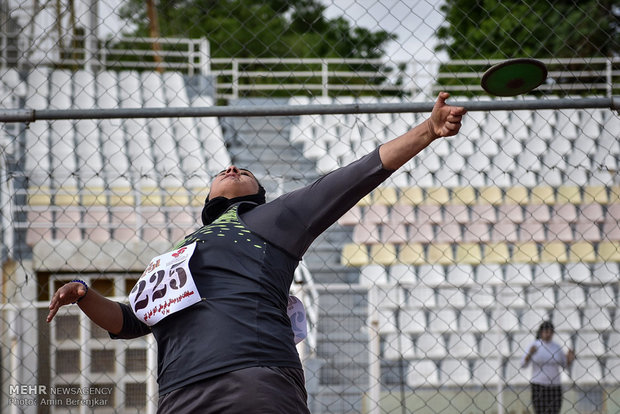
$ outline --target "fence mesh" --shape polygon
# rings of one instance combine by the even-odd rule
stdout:
[[[0,115],[26,110],[64,109],[64,119],[0,124],[0,256],[2,260],[0,387],[1,413],[155,413],[158,398],[156,344],[151,336],[128,341],[113,340],[74,306],[63,307],[52,324],[45,321],[51,296],[63,283],[80,278],[105,296],[123,302],[150,261],[200,226],[200,214],[214,174],[231,164],[251,169],[267,190],[270,201],[360,157],[424,120],[428,114],[390,112],[251,117],[234,115],[237,108],[265,105],[388,104],[432,101],[440,89],[462,104],[492,99],[479,88],[481,74],[494,63],[512,57],[536,57],[548,65],[548,80],[532,93],[513,102],[608,97],[618,93],[620,6],[611,1],[523,2],[411,1],[395,0],[203,1],[0,0]],[[620,117],[615,110],[588,107],[538,109],[470,111],[458,136],[435,142],[358,203],[313,243],[299,268],[291,291],[303,299],[308,313],[309,337],[297,347],[304,365],[309,406],[312,413],[531,413],[530,370],[521,365],[542,321],[552,321],[562,353],[572,349],[578,358],[562,372],[563,413],[620,413],[620,315],[618,311],[620,247]],[[216,105],[230,107],[227,117],[198,117],[85,119],[71,115],[72,109],[201,108]]]

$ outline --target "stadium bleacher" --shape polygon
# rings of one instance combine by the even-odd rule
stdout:
[[[504,362],[503,378],[510,383],[525,385],[528,381],[519,368],[519,349],[543,319],[551,319],[562,334],[586,357],[571,375],[581,383],[591,383],[603,380],[602,365],[595,359],[616,352],[605,340],[614,329],[611,309],[617,304],[618,218],[620,188],[615,175],[618,169],[618,137],[612,135],[619,116],[599,110],[523,110],[468,114],[460,134],[430,147],[405,166],[403,171],[356,206],[338,222],[353,229],[351,243],[343,246],[341,264],[360,268],[360,283],[393,291],[399,287],[410,293],[403,304],[379,319],[379,332],[385,332],[385,361],[404,360],[409,363],[408,386],[415,387],[432,385],[497,384],[499,362],[489,363],[513,355]],[[356,121],[362,136],[384,137],[377,116]],[[488,342],[487,335],[494,335],[498,326],[500,338]],[[301,117],[299,124],[312,123],[309,117]],[[513,343],[511,354],[503,344]],[[354,148],[360,141],[346,141]],[[459,356],[472,364],[452,359]]]
[[[40,122],[32,123],[25,131],[23,174],[28,180],[28,187],[24,190],[29,201],[25,209],[29,217],[27,241],[30,245],[44,238],[78,240],[92,239],[102,242],[111,238],[140,238],[145,240],[177,238],[195,228],[197,212],[204,200],[211,177],[230,162],[220,126],[215,119],[136,119],[87,120]],[[5,83],[18,99],[22,96],[26,107],[37,109],[51,108],[56,109],[130,108],[175,106],[212,105],[210,97],[198,97],[189,102],[182,74],[172,72],[162,75],[156,72],[100,72],[95,75],[85,71],[74,72],[37,68],[29,72],[20,83],[18,73],[13,70]]]

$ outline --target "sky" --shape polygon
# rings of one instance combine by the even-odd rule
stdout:
[[[409,60],[426,61],[435,60],[444,56],[436,54],[433,50],[437,42],[434,33],[444,20],[440,7],[443,2],[435,0],[334,0],[330,2],[321,0],[327,6],[326,17],[333,18],[339,16],[343,16],[355,24],[373,30],[381,29],[398,34],[398,39],[390,43],[387,49],[387,55],[394,61]]]
[[[439,62],[448,60],[445,52],[438,53],[433,50],[438,42],[434,32],[442,25],[444,18],[440,10],[443,1],[435,0],[334,0],[330,2],[322,0],[327,7],[326,16],[331,19],[342,15],[356,25],[376,31],[381,29],[395,34],[399,37],[386,46],[386,57],[395,63],[407,62],[406,71],[405,86],[422,90],[422,95],[428,94],[434,82],[439,66]]]

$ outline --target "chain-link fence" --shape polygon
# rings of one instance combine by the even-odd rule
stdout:
[[[200,226],[202,207],[214,174],[231,164],[249,168],[266,188],[269,201],[363,156],[425,119],[439,89],[470,109],[457,136],[435,142],[360,201],[313,243],[297,271],[291,291],[305,302],[310,335],[297,347],[304,366],[309,407],[312,413],[532,413],[531,368],[522,365],[542,321],[552,321],[562,355],[572,348],[577,358],[561,372],[562,413],[620,413],[620,316],[618,312],[620,261],[620,121],[618,103],[620,5],[605,0],[569,2],[367,1],[161,1],[65,0],[56,2],[0,0],[0,226],[2,267],[0,385],[1,413],[155,413],[158,397],[156,344],[151,335],[132,340],[113,340],[74,306],[63,307],[51,325],[45,321],[51,296],[63,283],[79,278],[104,295],[124,303],[148,263]],[[512,57],[536,57],[548,65],[548,81],[524,98],[492,99],[479,88],[481,74],[493,63]]]

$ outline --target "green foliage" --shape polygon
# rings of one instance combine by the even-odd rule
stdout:
[[[442,10],[445,15],[445,24],[436,32],[440,42],[436,49],[445,52],[454,60],[482,59],[505,59],[522,57],[547,58],[611,57],[620,54],[620,4],[615,0],[445,0]],[[601,84],[607,82],[603,75],[575,78],[570,73],[604,73],[604,64],[566,64],[556,63],[548,65],[548,70],[564,74],[553,77],[553,83]],[[479,67],[473,69],[467,66],[447,63],[440,68],[442,75],[438,83],[442,85],[478,87],[480,80],[478,76],[466,78],[451,75],[476,72],[482,73],[487,68]],[[593,90],[580,93],[597,93]],[[470,96],[480,92],[469,92]]]
[[[442,10],[446,17],[446,24],[439,29],[437,34],[441,42],[437,49],[446,51],[452,59],[502,59],[516,57],[584,57],[617,55],[620,51],[620,7],[615,0],[445,0]]]
[[[194,38],[205,37],[210,41],[212,57],[293,57],[297,58],[312,57],[379,57],[385,54],[384,47],[388,41],[396,38],[395,35],[382,31],[372,32],[366,29],[353,27],[343,18],[327,19],[324,15],[325,7],[316,0],[160,0],[157,6],[161,37],[185,37]],[[123,8],[121,15],[135,25],[137,29],[135,35],[148,36],[149,32],[144,0],[128,0]]]

